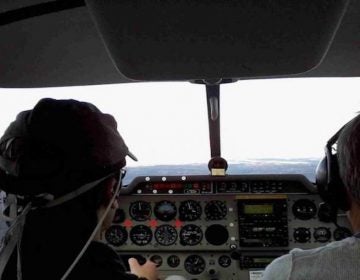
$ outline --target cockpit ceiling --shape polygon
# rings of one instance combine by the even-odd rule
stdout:
[[[133,82],[117,70],[105,47],[103,42],[98,33],[87,7],[81,6],[71,9],[67,9],[2,25],[0,27],[0,87],[8,88],[67,86]],[[241,75],[234,77],[223,77],[228,78],[244,79],[280,77],[356,77],[360,76],[360,1],[352,0],[349,4],[340,26],[326,55],[318,66],[302,74],[293,74],[300,71],[293,71],[290,64],[286,74],[275,72],[267,72],[262,76],[259,72],[254,75]],[[2,22],[4,13],[13,10],[40,3],[42,1],[29,0],[15,1],[3,0],[0,6],[0,22]],[[152,77],[143,80],[188,80],[200,78],[214,78],[213,76],[199,75],[191,77],[186,72],[180,75]],[[189,71],[194,68],[189,61]],[[329,1],[329,3],[344,2],[344,1]]]

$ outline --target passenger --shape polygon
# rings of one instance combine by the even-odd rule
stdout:
[[[139,278],[158,279],[158,274],[155,263],[148,261],[141,266],[135,259],[128,260],[132,273],[126,273],[122,261],[114,250],[100,241],[102,234],[111,224],[118,204],[117,197],[123,174],[122,168],[126,165],[125,156],[133,157],[117,130],[117,123],[111,115],[102,113],[92,104],[71,100],[57,100],[49,99],[41,99],[32,110],[21,112],[8,128],[0,140],[0,188],[17,196],[18,204],[24,208],[30,201],[31,209],[27,215],[20,250],[22,279],[75,279],[134,280]],[[17,250],[15,249],[5,269],[2,279],[17,279]],[[90,245],[68,276],[64,277],[66,271],[70,268],[88,240]],[[4,262],[4,255],[0,262]]]
[[[300,279],[307,280],[324,279],[328,280],[349,279],[360,279],[360,176],[360,114],[341,129],[337,143],[337,158],[339,169],[338,173],[344,185],[345,199],[344,204],[348,204],[349,211],[346,212],[353,231],[355,234],[351,237],[338,241],[333,242],[319,248],[307,250],[295,249],[288,254],[274,260],[266,269],[264,273],[263,280],[275,280],[289,279],[293,280]],[[335,203],[339,204],[340,200]]]

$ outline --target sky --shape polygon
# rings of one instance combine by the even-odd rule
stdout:
[[[360,78],[336,78],[306,79],[291,79],[249,80],[221,86],[221,132],[222,156],[230,162],[240,160],[262,158],[319,158],[323,156],[323,149],[326,142],[341,126],[360,111]],[[207,163],[210,158],[209,137],[207,119],[205,86],[184,82],[165,82],[161,83],[140,83],[60,88],[24,89],[0,89],[0,134],[2,135],[9,123],[14,120],[18,112],[32,108],[42,97],[50,97],[58,99],[76,99],[93,103],[102,111],[114,115],[118,123],[118,130],[131,150],[140,160],[136,163],[128,159],[128,166],[168,164]]]

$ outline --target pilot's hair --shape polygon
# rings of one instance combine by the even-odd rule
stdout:
[[[360,115],[359,115],[350,122],[350,123],[346,125],[340,134],[337,145],[337,155],[338,159],[340,176],[346,188],[348,189],[349,193],[355,201],[360,202]]]

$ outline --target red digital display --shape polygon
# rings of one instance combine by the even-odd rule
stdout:
[[[192,187],[194,189],[200,189],[200,184],[198,183],[194,183]]]
[[[182,183],[154,183],[153,185],[153,189],[158,191],[171,190],[179,190],[183,189],[183,187]]]

